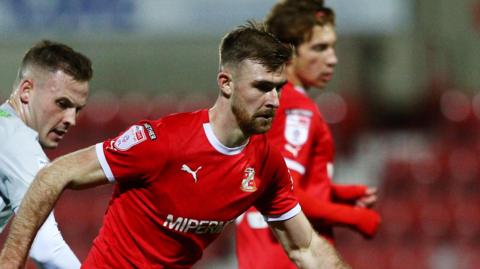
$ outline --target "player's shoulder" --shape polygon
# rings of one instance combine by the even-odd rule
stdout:
[[[11,163],[20,162],[25,166],[29,163],[29,160],[37,159],[46,162],[47,158],[38,142],[37,138],[38,134],[34,130],[30,128],[18,117],[7,110],[0,110],[0,140],[1,138],[0,147],[0,162],[7,160]]]
[[[268,140],[266,134],[255,134],[257,135],[252,135],[250,138],[249,144],[252,146],[255,146],[255,148],[259,148],[259,147],[263,148],[268,146]],[[262,150],[261,148],[260,151]]]
[[[201,125],[201,124],[205,117],[208,119],[208,113],[206,109],[191,112],[187,112],[177,113],[171,114],[153,121],[146,121],[150,124],[156,129],[159,128],[167,128],[173,130],[178,130],[178,131],[186,129],[187,130],[191,129],[195,125]]]
[[[280,166],[284,164],[283,158],[281,152],[276,148],[278,147],[273,146],[271,141],[264,133],[259,135],[255,135],[251,137],[250,146],[254,150],[256,155],[256,159],[261,160],[262,165],[264,169],[268,169],[274,171]]]
[[[10,112],[5,110],[0,107],[0,136],[5,143],[5,139],[6,140],[23,137],[25,133],[32,132],[34,130],[28,130],[29,128],[17,117]]]
[[[275,148],[271,146],[271,143],[266,134],[258,134],[250,137],[250,139],[249,146],[254,149],[258,155],[262,155],[268,158],[269,155],[273,153],[275,154],[274,149]]]
[[[293,109],[302,110],[308,110],[312,113],[316,113],[317,107],[315,101],[311,98],[301,89],[297,89],[291,84],[287,84],[282,90],[280,98],[280,109],[289,110]]]

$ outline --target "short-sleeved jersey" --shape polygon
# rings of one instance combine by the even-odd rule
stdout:
[[[323,119],[314,101],[308,97],[303,89],[288,82],[282,89],[280,99],[280,106],[277,112],[271,129],[267,134],[270,144],[280,150],[292,175],[294,175],[296,187],[300,188],[308,194],[320,200],[331,201],[331,177],[333,173],[334,144],[329,128]],[[290,261],[257,210],[250,208],[241,218],[237,219],[236,232],[236,247],[239,269],[258,268],[296,268],[294,264]],[[317,231],[328,238],[332,237],[332,227],[326,226],[321,223],[312,223]],[[257,255],[261,251],[262,255]]]
[[[300,208],[292,190],[293,186],[289,173],[280,153],[270,146],[265,135],[253,135],[246,144],[235,148],[224,147],[215,136],[209,123],[208,110],[201,110],[195,112],[176,114],[154,121],[142,121],[132,126],[118,137],[96,145],[97,156],[108,179],[116,182],[115,191],[104,218],[104,223],[82,268],[189,268],[201,257],[203,249],[211,243],[228,224],[253,205],[271,221],[289,219],[300,212]]]
[[[0,136],[3,140],[0,144],[0,231],[2,231],[17,208],[18,208],[24,195],[35,176],[38,171],[49,162],[49,161],[38,141],[38,133],[26,125],[16,114],[11,106],[5,103],[0,106]]]

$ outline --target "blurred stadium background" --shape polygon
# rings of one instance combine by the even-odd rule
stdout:
[[[379,186],[380,196],[377,208],[384,219],[377,238],[368,241],[344,229],[337,229],[338,247],[345,258],[355,268],[480,269],[480,92],[480,49],[480,0],[355,0],[326,0],[327,4],[336,10],[339,39],[337,50],[340,60],[334,80],[326,91],[313,93],[326,119],[331,125],[336,141],[336,182],[363,183]],[[169,113],[211,106],[216,95],[217,46],[224,33],[249,19],[261,20],[276,0],[142,0],[2,0],[0,6],[0,94],[2,101],[9,95],[19,62],[24,52],[36,41],[47,38],[64,42],[89,56],[93,61],[95,71],[89,103],[78,122],[57,150],[48,152],[52,159],[76,149],[93,144],[116,134],[138,119],[155,118]],[[96,235],[111,193],[111,185],[85,191],[67,191],[56,208],[57,219],[65,237],[80,259],[84,259],[92,241]],[[194,268],[236,268],[232,226],[205,254],[205,259]]]

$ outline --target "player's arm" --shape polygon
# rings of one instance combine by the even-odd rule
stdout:
[[[352,203],[358,206],[370,208],[377,202],[377,189],[374,187],[368,187],[364,185],[346,185],[332,184],[332,195],[334,199],[341,202]]]
[[[322,223],[329,225],[343,225],[352,228],[368,238],[373,237],[378,229],[381,219],[378,213],[370,209],[362,207],[327,201],[322,201],[305,192],[300,188],[296,188],[294,192],[301,206],[303,211],[310,221]]]
[[[304,191],[301,187],[300,181],[303,175],[294,170],[289,167],[295,185],[294,192],[301,206],[304,213],[310,221],[321,223],[327,225],[342,225],[353,229],[359,232],[364,236],[368,238],[373,237],[378,229],[381,219],[378,213],[368,208],[342,203],[330,201],[324,201]],[[346,191],[345,196],[360,195],[360,193],[366,193],[366,188],[360,188],[344,189],[340,187],[337,192]]]
[[[270,227],[291,260],[300,268],[333,269],[346,269],[350,267],[342,261],[342,260],[331,244],[317,234],[316,234],[304,214],[301,211],[299,214],[285,221],[269,222]]]
[[[69,154],[59,158],[43,169],[39,172],[29,188],[22,202],[19,210],[13,222],[6,242],[0,256],[0,263],[3,269],[23,268],[25,263],[28,251],[35,236],[39,228],[45,220],[65,188],[80,189],[108,183],[107,179],[96,156],[94,146]]]

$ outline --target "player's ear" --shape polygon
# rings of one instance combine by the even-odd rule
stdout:
[[[26,79],[21,81],[18,87],[18,92],[21,102],[26,104],[30,102],[31,95],[33,90],[33,81],[30,79]]]
[[[232,95],[233,89],[233,84],[232,77],[231,73],[221,70],[217,75],[217,83],[222,95],[223,96],[228,98]]]

